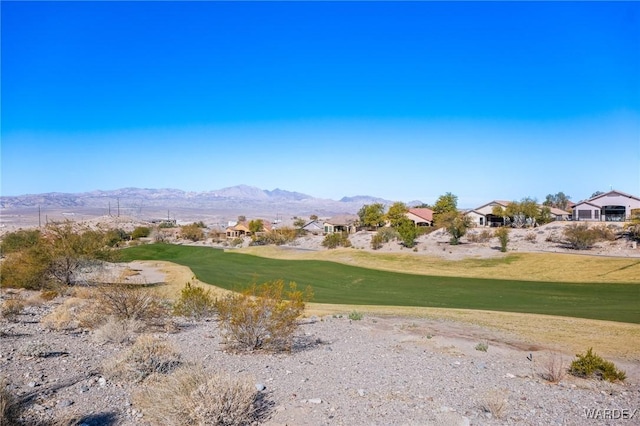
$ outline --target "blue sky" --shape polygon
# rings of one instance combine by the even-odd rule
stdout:
[[[332,199],[365,194],[396,200],[433,202],[446,191],[458,195],[460,206],[473,207],[494,199],[515,200],[563,191],[576,201],[613,188],[640,196],[640,2],[35,2],[1,2],[2,113],[1,132],[2,195],[51,192],[76,192],[127,187],[169,188],[203,192],[244,183],[264,189],[279,188]]]

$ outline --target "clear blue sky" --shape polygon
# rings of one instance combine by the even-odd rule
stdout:
[[[207,191],[244,183],[264,189],[279,188],[332,199],[356,195],[372,195],[395,200],[432,202],[447,191],[458,195],[460,206],[473,207],[495,199],[518,200],[562,191],[576,201],[613,188],[640,196],[640,3],[632,2],[101,2],[1,2],[2,195],[143,187]]]

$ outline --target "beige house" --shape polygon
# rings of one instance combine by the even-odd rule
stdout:
[[[247,236],[251,236],[253,234],[249,228],[249,221],[244,221],[236,224],[232,226],[227,227],[225,232],[227,238],[235,238]],[[262,220],[263,226],[263,230],[257,234],[271,232],[271,222],[264,220]]]
[[[408,212],[405,214],[407,218],[414,222],[415,226],[433,226],[433,210],[426,208],[410,208]]]
[[[357,225],[359,221],[359,216],[355,215],[345,215],[335,216],[325,221],[323,225],[324,230],[324,234],[332,234],[338,232],[345,232],[349,234],[355,233],[357,230]]]

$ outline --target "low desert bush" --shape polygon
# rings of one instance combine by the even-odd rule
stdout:
[[[0,313],[2,317],[8,321],[13,322],[17,321],[18,317],[22,312],[25,306],[24,302],[21,298],[17,297],[12,297],[3,301],[0,307]]]
[[[76,297],[71,297],[58,306],[41,320],[42,325],[46,328],[59,331],[80,328],[94,328],[102,322],[100,315],[100,309],[95,299],[91,299]]]
[[[537,237],[535,233],[531,232],[525,233],[524,240],[528,242],[534,243],[537,241]]]
[[[105,322],[96,328],[93,334],[93,340],[99,343],[116,343],[120,344],[132,341],[135,335],[143,330],[145,326],[144,323],[136,319],[120,319],[110,315]]]
[[[140,320],[150,325],[161,322],[168,317],[168,308],[162,299],[150,289],[137,284],[125,284],[117,283],[97,287],[97,299],[105,319],[111,315],[121,320],[126,320],[131,319]]]
[[[541,374],[542,378],[552,383],[557,383],[561,381],[564,377],[567,371],[567,367],[563,358],[559,355],[555,353],[551,353],[546,359],[543,364],[543,371]]]
[[[19,353],[24,356],[31,357],[38,357],[43,358],[48,356],[52,351],[51,346],[46,343],[42,342],[34,341],[25,343],[19,350]]]
[[[209,289],[204,289],[203,287],[195,286],[194,287],[189,281],[182,290],[179,298],[173,306],[173,314],[179,316],[190,317],[195,319],[199,319],[210,316],[213,312],[214,308],[214,302]]]
[[[286,290],[283,279],[258,285],[254,284],[244,292],[228,295],[221,299],[217,300],[215,305],[220,319],[220,326],[227,343],[239,349],[252,351],[262,349],[272,351],[291,350],[293,334],[297,326],[297,318],[304,312],[305,303],[311,296],[310,288],[305,292],[298,290],[296,284],[291,282]]]
[[[505,396],[504,392],[497,390],[492,390],[487,393],[482,399],[480,403],[481,409],[486,412],[490,413],[493,417],[497,419],[501,419],[505,416],[507,409],[507,400]]]
[[[378,230],[375,235],[372,236],[371,243],[371,248],[375,250],[381,248],[384,244],[395,240],[399,238],[400,236],[397,230],[393,228],[389,227],[383,227]]]
[[[144,417],[152,423],[171,426],[210,425],[246,425],[257,424],[263,411],[260,395],[250,377],[205,372],[201,366],[186,365],[180,367],[168,375],[149,377],[146,385],[133,394],[134,404],[142,410]]]
[[[337,233],[330,234],[326,235],[322,242],[322,246],[330,249],[334,249],[338,247],[351,247],[351,242],[348,237],[346,233],[337,232]]]
[[[129,380],[136,382],[140,382],[153,373],[167,374],[177,368],[181,363],[181,355],[172,345],[161,339],[150,335],[140,335],[132,346],[120,357],[115,360],[110,362],[105,365],[105,373],[115,378]]]
[[[361,312],[355,311],[351,311],[353,312],[349,313],[348,318],[351,320],[362,320],[364,316],[363,315]]]
[[[592,347],[584,354],[576,354],[577,359],[572,362],[569,369],[570,374],[578,377],[587,378],[595,378],[612,382],[625,380],[626,376],[625,372],[617,368],[614,363],[603,359],[603,358],[593,352]]]
[[[619,229],[614,225],[607,225],[601,224],[591,228],[591,232],[596,236],[596,241],[613,241],[616,239]]]
[[[202,228],[197,223],[193,223],[193,224],[181,226],[181,232],[180,234],[183,239],[187,239],[191,241],[196,242],[205,239],[205,234]]]
[[[492,232],[489,230],[483,230],[479,232],[472,232],[467,234],[467,239],[469,242],[480,243],[488,242],[493,236]]]
[[[595,242],[599,241],[599,231],[592,229],[591,230],[586,222],[581,224],[573,224],[565,227],[563,233],[567,244],[572,248],[579,250],[585,250],[591,248]]]
[[[489,345],[487,342],[480,342],[475,346],[475,350],[479,351],[486,352],[488,351]]]
[[[507,250],[507,246],[509,241],[509,235],[510,231],[509,228],[505,227],[501,227],[496,230],[494,234],[498,239],[500,243],[500,251],[502,252],[506,252]]]
[[[20,407],[17,398],[9,391],[7,380],[3,375],[0,379],[0,425],[5,426],[12,426],[20,424],[18,420],[20,416]]]
[[[54,299],[60,295],[60,292],[56,290],[50,289],[48,290],[42,290],[39,295],[42,300],[46,301],[50,301]]]
[[[242,246],[244,242],[244,241],[242,238],[238,237],[236,238],[235,238],[230,241],[229,242],[229,246],[233,247]]]
[[[147,237],[151,234],[151,228],[143,226],[140,226],[135,228],[131,234],[131,238],[135,240],[140,238]]]

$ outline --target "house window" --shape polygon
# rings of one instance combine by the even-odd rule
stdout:
[[[599,218],[599,213],[601,213],[597,210],[595,210],[594,213],[594,217],[597,221]]]
[[[479,225],[483,226],[484,224],[484,219],[485,218],[481,217],[479,219]]]
[[[591,219],[592,217],[591,210],[578,210],[578,219]]]

